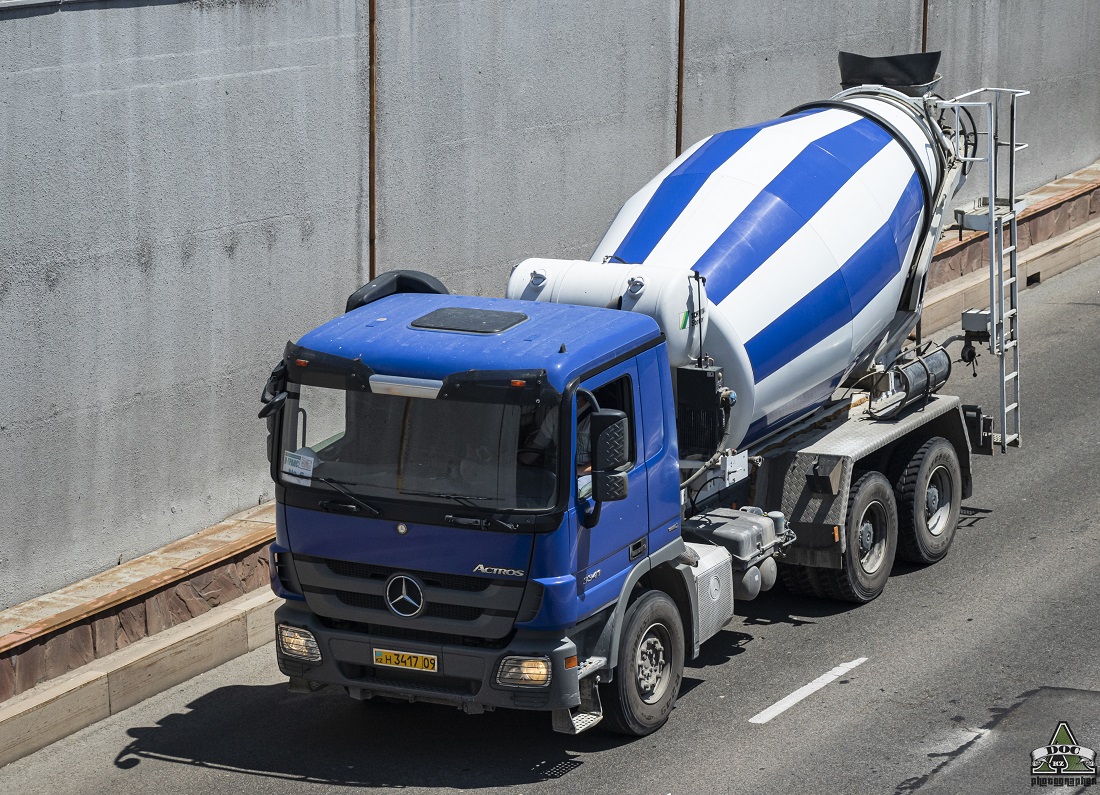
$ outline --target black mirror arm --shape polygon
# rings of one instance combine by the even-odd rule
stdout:
[[[288,369],[285,361],[281,360],[273,369],[266,383],[261,396],[261,402],[266,403],[270,402],[275,396],[286,389],[287,375]]]
[[[274,367],[265,385],[260,398],[263,406],[258,413],[258,418],[263,419],[269,417],[277,411],[288,397],[287,386],[287,376],[288,370],[285,360],[280,360],[278,364]]]
[[[584,512],[581,517],[581,523],[586,529],[590,529],[596,526],[599,521],[602,509],[602,502],[594,500],[594,504],[591,509]]]
[[[599,403],[595,396],[595,394],[587,389],[578,388],[575,393],[579,396],[583,394],[589,402],[592,410],[597,411],[600,409]]]

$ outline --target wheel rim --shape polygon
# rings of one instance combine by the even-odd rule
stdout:
[[[934,469],[929,478],[925,498],[925,514],[927,527],[931,535],[939,536],[947,529],[953,499],[951,474],[945,466],[939,466]]]
[[[645,704],[654,704],[661,700],[668,688],[671,677],[669,655],[672,648],[671,637],[667,628],[661,623],[654,623],[643,633],[636,649],[637,671],[636,681],[641,699]]]
[[[857,538],[861,567],[867,574],[871,575],[877,572],[883,564],[886,552],[887,524],[887,513],[884,505],[878,501],[874,501],[867,506],[859,520]]]

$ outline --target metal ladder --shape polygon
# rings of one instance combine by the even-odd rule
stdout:
[[[989,310],[967,311],[963,317],[963,331],[983,341],[987,338],[989,352],[999,358],[1000,421],[992,443],[999,445],[1002,453],[1021,444],[1020,336],[1017,213],[1019,208],[1016,191],[1016,153],[1028,147],[1016,139],[1017,100],[1031,92],[1004,88],[981,88],[942,103],[941,107],[958,109],[954,115],[955,150],[963,163],[984,163],[988,179],[986,195],[967,207],[955,209],[956,219],[963,229],[988,232]],[[961,114],[975,110],[983,116],[984,128],[972,130],[974,151],[968,156],[966,133],[961,127]]]

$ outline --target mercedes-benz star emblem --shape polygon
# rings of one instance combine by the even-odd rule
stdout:
[[[417,580],[408,575],[398,574],[391,577],[386,585],[385,594],[386,604],[393,613],[404,618],[414,618],[423,611],[425,604],[423,589]]]

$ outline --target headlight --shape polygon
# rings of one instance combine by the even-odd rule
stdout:
[[[286,656],[310,662],[321,662],[322,656],[316,639],[308,630],[279,623],[277,630],[277,637],[279,649]]]
[[[545,657],[505,657],[501,664],[497,676],[497,684],[518,686],[541,687],[548,685],[551,678],[551,664],[549,659]]]

